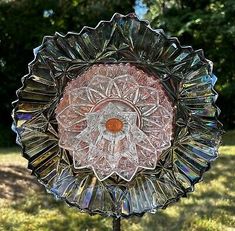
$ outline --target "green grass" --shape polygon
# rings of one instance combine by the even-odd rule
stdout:
[[[53,197],[45,192],[44,188],[39,186],[35,180],[26,169],[27,163],[19,153],[19,149],[0,149],[0,176],[7,176],[0,182],[0,230],[3,231],[63,231],[96,231],[100,230],[105,231],[111,230],[111,219],[98,216],[91,216],[81,213],[77,210],[69,207],[60,201],[56,201]],[[126,231],[211,231],[230,231],[235,230],[235,130],[224,135],[223,144],[220,149],[220,156],[212,165],[211,170],[204,175],[204,181],[196,185],[194,193],[189,194],[187,198],[183,198],[177,203],[169,207],[165,210],[160,211],[153,215],[147,214],[141,218],[133,218],[122,221],[122,229]],[[10,191],[15,189],[15,194]]]

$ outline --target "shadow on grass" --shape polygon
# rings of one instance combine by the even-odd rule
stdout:
[[[16,146],[14,146],[10,148],[4,148],[0,147],[0,155],[3,155],[15,153],[19,154],[21,152],[20,149],[21,151],[20,147]]]
[[[95,216],[90,216],[84,213],[82,213],[78,210],[74,208],[71,208],[61,201],[56,201],[52,195],[45,193],[47,192],[41,191],[43,192],[37,192],[35,195],[31,194],[15,203],[11,205],[13,209],[24,213],[30,215],[28,216],[34,215],[39,220],[43,220],[37,226],[37,230],[51,230],[62,231],[66,230],[73,231],[94,231],[99,230],[106,231],[110,230],[110,224],[111,220],[107,222],[107,219],[97,215]],[[44,217],[43,213],[49,214]],[[52,215],[49,213],[52,212]]]
[[[23,198],[29,191],[29,189],[39,191],[37,190],[42,190],[42,188],[38,183],[35,177],[31,176],[29,171],[24,167],[12,165],[7,165],[9,166],[0,166],[0,183],[1,181],[0,190],[0,198],[5,199],[17,200]]]
[[[55,230],[59,231],[70,230],[101,230],[106,231],[110,230],[109,223],[106,219],[100,216],[93,216],[91,217],[86,214],[81,214],[77,209],[68,207],[64,202],[60,201],[56,201],[53,196],[49,194],[45,191],[44,187],[40,185],[35,177],[31,175],[29,171],[24,167],[12,165],[7,166],[0,166],[0,198],[7,201],[11,201],[10,207],[15,211],[20,214],[22,213],[26,216],[35,216],[35,219],[43,219],[37,226],[39,230]],[[4,230],[12,230],[13,227],[18,228],[13,223],[5,221],[1,224],[4,228]],[[46,214],[52,212],[57,213],[52,218],[48,217],[48,219],[40,217],[43,210]],[[96,226],[99,229],[95,229]]]
[[[223,145],[231,146],[234,145],[235,137],[235,130],[230,130],[232,131],[228,131],[221,137],[223,137],[222,142]]]

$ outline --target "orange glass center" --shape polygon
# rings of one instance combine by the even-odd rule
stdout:
[[[113,133],[116,133],[122,130],[123,126],[123,122],[120,120],[116,118],[112,118],[108,120],[107,120],[105,124],[107,130]]]

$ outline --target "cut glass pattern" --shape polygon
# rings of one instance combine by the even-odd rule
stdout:
[[[110,65],[104,65],[94,66],[76,79],[71,81],[65,89],[64,95],[57,109],[57,120],[59,125],[60,135],[59,146],[69,150],[73,158],[74,167],[78,169],[87,168],[92,168],[99,180],[105,180],[114,173],[129,182],[134,176],[138,169],[155,169],[158,158],[162,151],[170,147],[172,136],[173,108],[166,93],[159,80],[128,64]],[[110,130],[106,124],[116,120],[121,126],[119,131]]]
[[[146,212],[154,212],[167,206],[194,189],[194,185],[202,179],[203,173],[209,169],[211,162],[217,158],[221,135],[221,125],[218,120],[219,110],[215,104],[217,94],[214,89],[216,78],[212,72],[212,63],[205,58],[202,50],[194,50],[190,47],[181,46],[176,38],[167,37],[161,29],[152,29],[147,21],[142,21],[132,14],[125,16],[116,13],[110,21],[102,21],[94,28],[84,27],[81,32],[62,35],[57,33],[53,36],[44,37],[42,45],[34,49],[35,58],[29,65],[29,72],[22,80],[22,86],[17,92],[18,99],[14,102],[13,117],[13,129],[17,135],[17,143],[21,145],[23,154],[29,163],[28,167],[50,193],[85,212],[117,217],[128,217],[134,215],[142,215]],[[128,165],[128,174],[123,175],[122,168],[117,168],[118,163],[111,163],[109,155],[102,155],[107,161],[97,162],[96,169],[92,168],[90,158],[96,158],[90,143],[87,147],[86,139],[101,139],[112,143],[117,137],[122,138],[120,131],[126,136],[131,135],[130,128],[137,131],[132,138],[141,137],[136,143],[126,147],[119,157],[126,152],[131,152],[123,166]],[[151,147],[140,165],[139,152],[134,148],[148,140]],[[128,81],[118,73],[109,77],[105,71],[116,69],[133,70],[128,76]],[[133,94],[130,101],[123,94],[127,89],[131,92],[136,88],[141,93],[138,97],[143,104],[138,106]],[[91,132],[91,125],[95,116],[100,118],[94,126],[96,133]],[[107,94],[116,94],[118,100],[109,101]],[[94,78],[97,70],[105,72],[101,74],[102,78]],[[111,167],[101,172],[102,162]],[[80,152],[83,143],[88,150]],[[136,166],[140,166],[135,174],[131,174]],[[147,169],[153,164],[155,169]],[[89,154],[82,158],[85,151]],[[110,132],[115,133],[111,137]],[[129,86],[122,88],[125,84]],[[153,111],[154,106],[158,105]]]

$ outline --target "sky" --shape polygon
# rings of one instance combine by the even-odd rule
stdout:
[[[137,16],[141,19],[143,19],[144,15],[146,14],[148,10],[147,5],[143,3],[143,0],[136,0],[135,3],[134,9]]]

